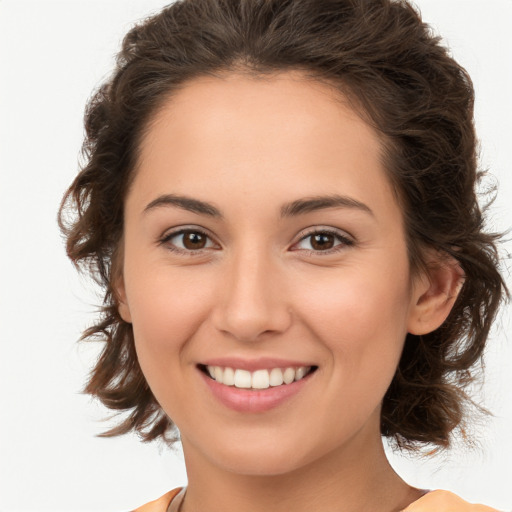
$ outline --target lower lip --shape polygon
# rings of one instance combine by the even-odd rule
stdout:
[[[200,370],[198,370],[206,384],[214,395],[222,404],[231,409],[239,412],[252,413],[264,412],[275,408],[281,405],[299,393],[309,381],[312,374],[290,384],[286,384],[261,390],[257,390],[238,388],[221,384],[209,377]]]

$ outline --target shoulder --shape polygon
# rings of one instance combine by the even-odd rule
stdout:
[[[177,488],[168,492],[156,500],[150,502],[137,508],[132,512],[166,512],[170,503],[176,495],[178,495],[182,488]]]
[[[436,490],[428,493],[410,505],[401,512],[498,512],[497,510],[487,506],[478,504],[473,504],[469,503],[453,493],[445,490]]]

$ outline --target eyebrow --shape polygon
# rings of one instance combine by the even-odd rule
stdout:
[[[281,217],[287,217],[299,215],[323,209],[334,208],[346,208],[360,210],[370,214],[373,216],[372,210],[365,204],[351,197],[336,195],[331,195],[327,196],[318,196],[299,199],[285,205],[281,208]]]
[[[299,199],[286,204],[281,207],[281,217],[291,217],[300,215],[323,209],[334,208],[346,208],[360,210],[373,215],[372,210],[365,204],[351,197],[336,195],[330,195],[328,196],[317,196]],[[177,207],[198,214],[216,218],[223,218],[221,211],[211,203],[185,196],[170,194],[165,194],[151,201],[144,209],[144,213],[160,207]]]
[[[211,204],[206,202],[189,197],[171,194],[166,194],[159,197],[152,201],[145,207],[144,212],[145,213],[158,207],[173,206],[199,214],[217,218],[223,218],[220,210]]]

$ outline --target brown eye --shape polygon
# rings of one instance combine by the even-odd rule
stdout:
[[[334,246],[335,242],[335,236],[331,234],[325,233],[320,233],[310,236],[311,242],[311,247],[315,250],[325,250],[330,249]]]
[[[175,251],[188,252],[199,251],[205,249],[210,249],[219,248],[206,233],[199,230],[185,229],[167,235],[160,241],[168,248]]]
[[[305,235],[298,243],[293,246],[293,250],[303,250],[308,251],[311,253],[329,253],[340,250],[354,245],[354,241],[342,232],[323,231],[319,230]]]
[[[201,249],[205,247],[207,242],[207,238],[204,234],[197,232],[189,231],[191,232],[184,232],[182,235],[182,240],[183,246],[187,249],[192,250],[196,250]]]

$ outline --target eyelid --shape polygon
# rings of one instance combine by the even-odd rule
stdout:
[[[220,245],[210,233],[209,231],[199,226],[193,225],[186,225],[184,226],[178,226],[165,231],[164,234],[159,237],[157,241],[159,245],[163,245],[171,251],[182,254],[191,255],[198,254],[208,250],[220,248]],[[182,234],[191,232],[197,232],[209,239],[215,247],[207,247],[199,249],[183,249],[174,245],[169,243],[171,239]]]
[[[313,225],[303,229],[296,235],[297,241],[308,235],[312,234],[321,233],[330,233],[344,237],[349,238],[355,241],[355,237],[347,231],[343,229],[328,225]]]
[[[354,237],[346,231],[330,226],[312,226],[301,231],[297,236],[297,240],[292,244],[292,250],[301,251],[317,255],[326,255],[334,253],[356,244],[356,241]],[[341,243],[330,249],[322,250],[294,249],[293,248],[305,239],[316,234],[329,234],[335,236]]]

